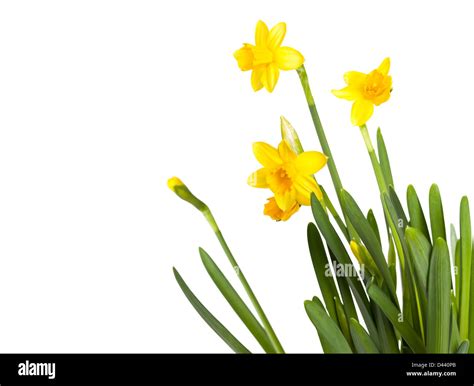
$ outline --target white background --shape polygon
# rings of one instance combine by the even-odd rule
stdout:
[[[342,74],[348,70],[370,71],[386,56],[391,56],[394,87],[391,100],[377,109],[368,126],[372,135],[380,124],[387,143],[398,193],[404,197],[407,184],[414,183],[425,205],[430,182],[437,181],[443,194],[447,220],[457,223],[459,200],[464,193],[474,198],[472,163],[474,69],[472,7],[469,1],[236,1],[86,1],[2,2],[0,6],[0,352],[230,352],[197,315],[175,284],[171,268],[175,265],[199,297],[252,351],[259,348],[212,284],[199,260],[198,245],[205,248],[239,289],[237,280],[204,219],[194,208],[176,198],[166,187],[166,178],[177,174],[211,207],[237,259],[258,296],[287,352],[320,352],[315,330],[304,313],[303,301],[319,293],[306,245],[305,230],[311,215],[307,207],[286,223],[276,223],[262,215],[262,206],[269,193],[246,186],[247,175],[258,167],[250,149],[253,141],[279,142],[279,116],[284,114],[297,129],[306,149],[320,149],[295,71],[283,73],[273,94],[252,92],[248,73],[241,73],[231,54],[245,42],[253,42],[255,23],[261,18],[271,26],[280,21],[288,22],[285,43],[302,51],[317,104],[344,184],[365,211],[371,206],[381,215],[376,184],[359,131],[349,124],[350,103],[331,96],[330,89],[343,87]],[[327,169],[318,174],[319,181],[329,188],[331,184]]]

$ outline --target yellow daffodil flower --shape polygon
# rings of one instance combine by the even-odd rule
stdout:
[[[285,211],[281,210],[277,204],[275,199],[276,198],[272,197],[267,200],[268,202],[264,206],[264,215],[270,216],[273,220],[280,221],[286,221],[295,213],[299,210],[300,206],[297,202],[287,210]]]
[[[319,152],[313,151],[304,152],[298,155],[290,149],[287,143],[283,139],[280,143],[277,149],[268,144],[261,142],[254,143],[253,147],[253,151],[256,158],[263,167],[250,175],[248,179],[248,184],[253,187],[262,188],[268,188],[274,193],[276,205],[284,212],[291,211],[295,204],[304,205],[310,205],[310,196],[313,191],[320,200],[322,197],[322,193],[316,181],[312,175],[321,169],[327,163],[327,157],[323,154]]]
[[[281,47],[281,45],[286,33],[286,24],[282,22],[277,24],[270,31],[264,21],[259,21],[256,26],[255,39],[255,45],[245,43],[242,47],[233,54],[238,63],[239,68],[243,71],[252,70],[251,80],[251,84],[254,90],[257,91],[265,87],[267,91],[272,92],[278,80],[280,70],[294,70],[300,67],[304,63],[304,58],[301,53],[294,49],[289,47]]]
[[[390,67],[390,58],[385,58],[378,68],[367,74],[355,71],[348,72],[344,75],[344,79],[347,85],[345,88],[331,91],[335,96],[354,102],[352,106],[351,117],[352,124],[356,126],[362,126],[369,120],[373,113],[374,107],[386,102],[390,97],[392,86],[392,78],[388,74]]]

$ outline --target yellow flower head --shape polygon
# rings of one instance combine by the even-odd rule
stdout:
[[[267,202],[264,207],[264,215],[270,216],[273,220],[280,221],[286,221],[295,213],[299,210],[300,206],[296,201],[294,205],[285,211],[281,210],[277,204],[275,199],[276,198],[272,197],[267,200]]]
[[[294,70],[300,67],[304,63],[304,58],[301,53],[294,49],[289,47],[281,47],[281,45],[286,33],[286,24],[282,22],[277,24],[270,31],[264,21],[259,21],[256,26],[255,39],[255,45],[245,43],[242,47],[233,54],[238,63],[239,68],[243,71],[252,70],[251,83],[255,92],[265,87],[267,91],[272,92],[279,78],[279,70]]]
[[[296,204],[303,205],[310,205],[310,197],[311,193],[315,193],[319,200],[322,198],[322,193],[316,181],[312,175],[321,169],[327,163],[327,158],[324,154],[314,151],[304,152],[298,155],[290,149],[286,141],[282,140],[277,149],[268,144],[261,142],[254,143],[253,147],[253,151],[256,158],[263,167],[250,175],[248,179],[248,185],[259,188],[268,188],[274,193],[276,205],[284,212],[290,211]]]
[[[374,107],[386,102],[390,97],[392,86],[392,78],[388,74],[390,67],[390,58],[385,58],[378,68],[367,74],[355,71],[348,72],[344,75],[344,79],[347,85],[345,88],[331,91],[336,96],[350,101],[354,101],[351,113],[351,121],[354,126],[362,126],[369,120],[373,113]]]

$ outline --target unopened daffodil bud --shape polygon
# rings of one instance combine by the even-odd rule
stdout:
[[[205,204],[200,200],[192,194],[192,193],[184,183],[177,177],[173,177],[168,180],[168,186],[177,196],[193,205],[195,207],[202,212],[208,209],[206,204]]]

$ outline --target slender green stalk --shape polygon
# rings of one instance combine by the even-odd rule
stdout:
[[[304,65],[303,65],[297,69],[297,70],[312,118],[315,129],[323,152],[328,158],[327,164],[339,202],[341,207],[343,207],[342,203],[341,194],[343,188],[341,180],[329,145],[320,119],[310,87],[308,77]],[[352,226],[348,220],[346,215],[344,214],[346,224],[351,238],[356,238],[356,233]]]
[[[367,127],[364,123],[364,125],[360,126],[360,130],[369,155],[379,188],[381,194],[387,193],[387,188],[381,167],[376,155],[374,148],[367,129]]]
[[[237,275],[252,303],[267,333],[269,338],[277,353],[284,353],[284,350],[275,333],[271,325],[262,308],[248,282],[228,246],[209,208],[205,208],[202,212],[208,222],[213,230],[227,257]]]

